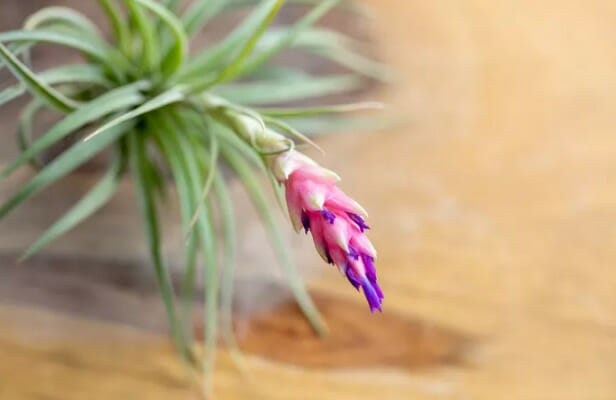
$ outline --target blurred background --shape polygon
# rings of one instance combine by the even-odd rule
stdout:
[[[612,399],[616,396],[616,195],[616,2],[607,1],[523,1],[446,0],[427,2],[408,0],[364,0],[368,15],[335,15],[326,22],[370,43],[376,57],[394,67],[395,79],[391,85],[373,84],[357,97],[386,101],[390,113],[404,116],[404,123],[368,132],[325,135],[318,140],[327,155],[311,154],[343,177],[342,187],[370,210],[370,237],[379,251],[378,270],[385,295],[384,313],[371,316],[363,299],[314,254],[309,238],[287,233],[307,282],[330,327],[330,336],[320,341],[302,319],[279,278],[256,216],[240,188],[233,192],[242,226],[236,314],[239,344],[246,354],[246,372],[239,373],[221,346],[214,378],[217,399]],[[166,322],[142,238],[130,181],[126,179],[117,197],[96,216],[22,266],[15,263],[20,252],[92,183],[99,172],[94,164],[37,197],[0,224],[0,399],[196,399],[166,333]],[[15,28],[37,7],[51,4],[74,5],[96,19],[95,3],[76,1],[1,0],[0,31]],[[12,137],[19,103],[0,110],[0,164],[16,152]],[[180,234],[173,202],[165,213],[168,238]],[[38,66],[52,65],[62,55],[52,48],[36,54]],[[26,170],[5,185],[1,197],[29,176]],[[293,59],[316,71],[323,67],[317,59]],[[178,259],[180,249],[170,241],[166,253],[168,260]]]

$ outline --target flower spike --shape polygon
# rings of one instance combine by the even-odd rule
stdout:
[[[357,290],[361,287],[370,307],[371,312],[380,311],[383,298],[383,293],[377,282],[375,266],[376,251],[363,232],[369,228],[364,219],[367,215],[364,209],[335,185],[339,179],[334,173],[319,166],[313,160],[293,149],[273,157],[269,163],[274,175],[285,187],[288,210],[291,219],[298,230],[302,228],[307,232],[311,232],[316,249],[325,261],[336,265],[341,272]]]

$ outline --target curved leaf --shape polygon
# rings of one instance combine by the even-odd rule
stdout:
[[[113,143],[126,133],[126,131],[132,127],[130,123],[125,123],[114,127],[109,130],[106,135],[99,136],[88,142],[78,142],[60,155],[44,168],[33,178],[19,189],[18,192],[11,197],[0,207],[0,219],[6,215],[21,203],[78,167],[108,146]]]
[[[133,18],[135,26],[141,38],[141,57],[138,58],[141,62],[142,67],[148,72],[154,71],[156,68],[159,56],[154,27],[150,22],[142,9],[142,5],[137,4],[136,0],[125,0],[128,9]]]
[[[16,135],[18,146],[22,153],[26,151],[31,145],[31,141],[33,122],[37,114],[44,108],[45,104],[42,100],[35,98],[24,107],[20,116],[16,131]],[[29,161],[33,168],[37,170],[42,167],[42,163],[37,160],[34,156]]]
[[[210,378],[211,369],[213,365],[216,348],[217,328],[217,306],[218,290],[217,259],[215,241],[215,234],[212,223],[211,210],[207,208],[199,208],[197,227],[203,253],[205,259],[204,278],[205,297],[204,322],[206,321],[204,340],[204,346],[206,353],[203,363],[203,370],[205,385],[208,391],[211,385]],[[204,175],[201,171],[195,155],[196,148],[186,141],[185,135],[166,135],[160,139],[168,151],[170,164],[177,164],[175,168],[182,169],[184,176],[182,180],[188,184],[193,201],[193,206],[197,204],[199,189]],[[167,121],[168,126],[172,125],[173,121]],[[182,157],[178,157],[181,153]]]
[[[199,212],[197,228],[202,242],[202,248],[205,264],[203,277],[205,290],[204,305],[204,320],[205,324],[204,347],[206,352],[203,362],[203,369],[204,385],[208,394],[211,389],[211,372],[214,366],[217,336],[217,326],[218,294],[217,251],[215,243],[215,233],[212,222],[211,208],[209,207],[199,208]],[[197,199],[202,181],[205,173],[212,174],[216,171],[200,171],[199,164],[195,156],[195,149],[186,140],[185,136],[176,135],[169,138],[177,142],[176,149],[179,154],[184,154],[183,158],[188,174],[193,196]]]
[[[78,103],[68,98],[58,91],[49,86],[20,61],[0,42],[0,57],[12,72],[34,95],[39,96],[47,102],[52,107],[64,111],[71,111],[78,107]]]
[[[68,65],[51,69],[38,73],[39,78],[48,85],[52,85],[62,83],[86,83],[98,85],[105,87],[110,86],[110,81],[106,78],[102,69],[98,66],[87,64],[76,64],[74,65]],[[9,87],[0,92],[0,106],[8,102],[13,100],[26,93],[26,87],[22,84]]]
[[[3,170],[0,176],[0,180],[4,178],[28,161],[37,154],[60,140],[76,130],[107,115],[126,108],[139,104],[143,101],[143,97],[139,90],[145,84],[141,82],[112,90],[84,105],[70,114],[50,128],[47,132],[31,145]]]
[[[220,42],[197,55],[180,71],[178,79],[183,82],[187,82],[195,79],[203,81],[202,76],[214,66],[218,66],[228,61],[230,55],[234,53],[244,44],[248,43],[258,30],[264,21],[268,21],[268,17],[272,11],[272,6],[277,6],[277,1],[273,0],[263,1],[249,16],[227,36]],[[208,77],[205,82],[211,81],[215,77]]]
[[[191,214],[195,208],[194,199],[191,194],[191,190],[181,164],[177,159],[177,154],[172,151],[167,138],[175,133],[157,113],[153,113],[148,119],[148,128],[152,131],[154,139],[161,153],[166,160],[171,172],[179,198],[182,223],[184,233],[189,236],[187,243],[183,271],[183,275],[181,291],[181,296],[183,312],[183,323],[187,330],[187,334],[190,335],[192,328],[192,308],[195,286],[197,245],[198,234],[194,231],[190,232],[190,222]]]
[[[111,128],[124,122],[171,104],[179,102],[185,99],[185,96],[182,89],[178,88],[172,88],[149,100],[138,107],[110,121],[97,129],[86,137],[83,141],[88,141]]]
[[[163,260],[160,247],[160,236],[157,212],[153,194],[153,184],[148,173],[148,162],[146,154],[145,141],[136,131],[128,137],[129,151],[131,155],[131,168],[138,197],[138,201],[150,252],[163,302],[167,313],[168,320],[177,350],[185,362],[191,362],[193,358],[177,315],[175,307],[175,297],[168,273],[168,269]],[[81,144],[88,144],[105,138],[109,135],[102,135],[94,138],[90,141]]]
[[[28,30],[36,29],[48,25],[57,24],[61,24],[76,28],[79,31],[93,37],[101,37],[100,32],[94,23],[82,14],[68,7],[56,6],[51,6],[49,7],[45,7],[30,15],[24,24],[24,28]]]
[[[207,77],[203,80],[195,84],[191,85],[191,92],[200,92],[216,84],[235,78],[240,71],[240,68],[243,62],[251,53],[261,36],[265,31],[286,0],[270,0],[264,2],[265,7],[260,19],[255,19],[251,27],[250,34],[247,39],[238,51],[236,55],[233,55],[230,61],[217,73],[215,77]]]
[[[317,116],[325,114],[332,114],[352,112],[367,110],[379,110],[384,108],[384,104],[379,102],[360,102],[358,103],[342,104],[300,108],[260,108],[254,110],[265,116],[280,118],[287,118],[302,117]]]
[[[81,200],[59,219],[32,244],[24,253],[20,258],[20,261],[25,260],[41,250],[45,246],[60,236],[64,234],[92,215],[104,205],[105,205],[115,192],[119,182],[122,162],[119,156],[115,158],[113,163],[106,175],[101,179],[99,183],[90,190]]]
[[[0,33],[0,42],[18,42],[22,41],[29,42],[39,42],[57,44],[73,48],[93,58],[106,65],[117,76],[122,76],[121,70],[131,70],[132,67],[123,55],[119,53],[113,48],[99,41],[94,42],[90,39],[76,35],[72,35],[68,33],[56,31],[49,29],[41,29],[32,31],[20,30],[4,32]]]
[[[115,4],[110,0],[98,0],[99,3],[111,25],[117,45],[124,55],[129,56],[131,51],[130,34],[128,25],[124,23],[121,12]]]
[[[199,30],[206,23],[208,19],[215,15],[225,6],[226,0],[216,0],[208,1],[202,0],[204,1],[197,1],[193,2],[190,8],[186,11],[182,17],[182,22],[187,33],[191,34]]]
[[[293,44],[296,39],[303,31],[316,22],[331,9],[341,2],[341,0],[325,0],[316,5],[313,9],[298,21],[291,27],[287,29],[284,35],[280,35],[277,39],[270,42],[266,48],[261,50],[246,62],[242,64],[236,74],[238,76],[248,73],[264,63],[276,54],[285,48]]]
[[[168,26],[175,40],[175,43],[168,55],[164,59],[161,67],[163,72],[168,75],[173,74],[183,63],[188,53],[188,41],[181,21],[171,12],[163,6],[150,0],[123,0],[126,1],[135,1],[155,14]]]
[[[323,77],[309,76],[296,79],[286,79],[250,82],[224,85],[219,85],[213,88],[212,92],[231,101],[241,104],[265,104],[280,103],[326,96],[356,90],[362,86],[363,81],[358,75],[332,75]]]
[[[264,120],[268,125],[272,125],[282,130],[288,134],[311,145],[318,150],[323,154],[325,154],[324,150],[313,141],[291,126],[280,120],[270,117],[264,116]]]

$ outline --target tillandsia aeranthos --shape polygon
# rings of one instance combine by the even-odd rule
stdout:
[[[384,67],[362,55],[358,43],[335,31],[314,27],[315,23],[332,8],[341,6],[339,0],[288,0],[305,6],[306,13],[291,24],[269,27],[285,0],[98,0],[113,31],[113,41],[107,42],[94,23],[76,11],[65,7],[46,7],[27,18],[23,29],[0,33],[0,68],[7,67],[20,82],[0,92],[0,106],[29,92],[32,97],[20,116],[17,135],[21,153],[0,172],[0,182],[19,168],[31,163],[38,172],[0,205],[0,219],[29,198],[108,148],[113,154],[106,173],[88,193],[23,253],[25,259],[97,211],[111,198],[125,172],[132,175],[153,264],[176,347],[185,362],[197,365],[190,340],[189,310],[193,300],[198,254],[203,258],[205,335],[203,365],[206,376],[213,362],[219,319],[229,344],[233,344],[230,314],[235,244],[235,222],[229,194],[219,166],[225,163],[240,178],[260,213],[298,303],[315,330],[322,334],[326,328],[304,287],[273,218],[270,205],[254,172],[259,169],[271,177],[276,191],[284,188],[289,215],[295,228],[310,231],[320,256],[339,268],[356,289],[362,288],[372,311],[381,309],[382,293],[378,285],[374,266],[376,252],[364,234],[366,212],[336,187],[337,176],[295,150],[295,144],[313,143],[301,133],[338,126],[345,121],[334,114],[376,106],[374,102],[305,108],[262,108],[266,105],[281,104],[353,91],[364,83],[366,77],[383,77]],[[160,248],[161,235],[157,214],[158,198],[167,181],[172,181],[178,196],[183,227],[187,238],[181,294],[182,306],[176,307],[176,299]],[[225,38],[190,56],[188,42],[212,17],[240,7],[253,9]],[[271,57],[290,47],[347,66],[345,74],[313,76],[297,68],[274,65]],[[45,43],[65,46],[83,54],[84,62],[35,72],[28,60],[30,48]],[[32,121],[46,108],[65,115],[35,140],[31,138]],[[76,134],[84,134],[48,163],[40,163],[40,155],[58,142]],[[218,227],[213,219],[214,204],[220,216]]]

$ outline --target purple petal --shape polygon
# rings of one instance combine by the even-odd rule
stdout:
[[[330,210],[326,208],[323,208],[323,209],[321,212],[323,219],[327,221],[328,223],[333,224],[335,220],[336,217],[334,213]]]
[[[348,214],[351,220],[357,224],[361,231],[362,233],[366,229],[370,229],[370,228],[365,222],[363,218],[357,214],[348,212],[347,214]]]
[[[373,287],[379,298],[379,303],[382,303],[382,299],[384,299],[384,295],[380,287],[377,282],[371,282]]]
[[[301,216],[301,221],[306,234],[307,234],[310,228],[310,222],[308,214],[303,210],[302,209]]]
[[[354,272],[351,268],[347,266],[346,270],[346,274],[347,278],[351,284],[355,287],[356,291],[357,289],[358,291],[361,284],[360,281],[357,277]]]
[[[372,283],[376,283],[377,278],[376,273],[376,271],[374,263],[374,258],[366,254],[362,254],[361,257],[366,270],[366,275],[368,278]]]
[[[382,311],[381,306],[382,293],[379,287],[378,292],[370,281],[366,278],[360,283],[363,289],[364,295],[366,298],[370,307],[371,312],[374,314],[375,310]]]

